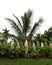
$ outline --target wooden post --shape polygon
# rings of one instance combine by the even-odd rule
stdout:
[[[37,50],[40,49],[40,42],[38,41],[37,40],[36,45]]]
[[[24,48],[23,47],[23,43],[22,42],[18,43],[20,44],[20,49]]]
[[[28,44],[28,52],[31,52],[32,45],[30,41]]]
[[[45,42],[45,48],[48,48],[49,47],[47,42]]]

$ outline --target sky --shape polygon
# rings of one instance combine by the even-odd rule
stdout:
[[[40,26],[40,30],[39,28],[36,33],[44,33],[45,30],[49,30],[47,29],[50,28],[52,25],[52,0],[0,0],[0,32],[2,32],[2,31],[6,26],[10,31],[10,33],[15,34],[13,30],[12,28],[11,30],[11,27],[9,23],[5,20],[6,16],[8,18],[14,19],[16,21],[14,17],[11,15],[14,14],[21,20],[21,18],[20,18],[24,13],[25,12],[29,10],[27,9],[31,9],[33,12],[32,24],[33,23],[37,22],[37,20],[41,17],[43,17],[44,21],[41,27]]]

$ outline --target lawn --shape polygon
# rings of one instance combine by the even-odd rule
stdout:
[[[0,65],[52,65],[52,59],[47,59],[45,58],[37,60],[35,59],[4,59],[0,58]]]

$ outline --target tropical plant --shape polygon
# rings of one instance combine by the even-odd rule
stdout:
[[[15,44],[14,46],[9,48],[8,57],[11,58],[18,58],[19,47],[18,49]]]
[[[41,56],[41,57],[45,57],[46,49],[44,46],[43,48],[41,48],[39,52]]]
[[[22,58],[28,57],[27,56],[25,52],[25,48],[27,47],[23,46],[23,48],[19,48],[18,56],[19,54],[19,56],[17,57]]]
[[[18,38],[14,35],[9,33],[9,31],[6,27],[5,30],[4,28],[2,33],[0,33],[0,43],[7,43],[9,37],[10,38],[11,38],[15,40]]]
[[[30,58],[39,59],[41,55],[40,54],[38,50],[36,51],[30,51],[32,52],[28,54],[28,58]]]
[[[17,32],[17,38],[19,41],[22,41],[23,40],[24,41],[25,39],[31,40],[34,35],[34,34],[36,32],[36,30],[40,25],[43,22],[43,19],[41,18],[38,20],[38,22],[36,22],[34,25],[33,28],[31,28],[31,17],[32,17],[32,11],[31,10],[28,10],[29,11],[24,13],[24,16],[21,17],[22,20],[22,24],[21,21],[18,19],[18,17],[15,16],[15,15],[13,15],[16,18],[17,22],[14,21],[13,19],[5,18],[5,19],[11,23],[12,27]],[[27,36],[28,33],[30,34]],[[18,23],[20,23],[18,24]],[[29,32],[30,32],[30,33]]]
[[[1,32],[0,35],[0,43],[4,43],[5,39],[4,41],[3,36]]]
[[[52,48],[49,47],[48,50],[48,54],[49,56],[47,57],[52,58]]]
[[[42,42],[44,42],[45,35],[43,34],[39,34],[41,33],[37,34],[34,38],[35,43],[37,40],[41,43]]]
[[[4,30],[3,28],[3,31],[2,36],[5,41],[6,44],[8,39],[9,35],[8,37],[9,31],[9,29],[8,31],[6,27]]]
[[[51,38],[52,40],[52,27],[51,27],[47,30],[49,31],[45,30],[44,34],[46,39],[47,39],[49,42]]]

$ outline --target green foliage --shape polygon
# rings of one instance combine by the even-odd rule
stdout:
[[[9,21],[11,24],[13,29],[16,31],[17,35],[17,36],[14,35],[9,33],[9,29],[8,31],[6,27],[3,31],[3,33],[0,33],[0,57],[14,58],[26,58],[24,57],[32,58],[36,58],[37,59],[41,57],[47,57],[52,58],[52,48],[45,48],[45,47],[38,49],[40,50],[34,51],[32,49],[30,50],[31,52],[27,54],[25,53],[25,49],[27,49],[23,46],[22,50],[20,47],[19,49],[16,41],[14,41],[14,42],[12,46],[11,45],[10,43],[7,43],[8,38],[13,37],[14,39],[14,40],[18,40],[19,42],[23,42],[24,44],[25,40],[26,40],[30,41],[37,43],[35,42],[39,41],[41,45],[41,42],[46,43],[44,42],[50,43],[51,42],[52,44],[52,27],[47,30],[49,31],[45,31],[44,34],[37,34],[36,36],[34,37],[34,36],[34,34],[38,28],[39,26],[40,28],[40,24],[44,21],[43,20],[41,17],[38,21],[38,23],[37,21],[31,29],[31,21],[32,11],[30,10],[29,9],[27,13],[26,11],[22,17],[21,16],[22,22],[21,24],[21,22],[18,18],[17,16],[13,15],[17,21],[18,22],[16,23],[13,19],[5,18],[5,19]],[[32,41],[32,37],[35,39]],[[29,34],[27,37],[28,32]],[[18,25],[17,23],[18,23],[20,24]]]
[[[22,41],[22,40],[25,40],[27,38],[29,40],[32,39],[32,36],[34,36],[34,33],[35,33],[37,28],[40,27],[40,25],[43,22],[43,19],[41,18],[38,20],[38,22],[34,24],[33,28],[31,28],[31,16],[32,16],[32,11],[31,10],[28,10],[28,12],[25,12],[23,16],[21,16],[21,19],[22,19],[22,24],[21,21],[18,19],[18,17],[15,16],[15,15],[13,15],[16,19],[17,20],[17,23],[13,19],[5,18],[8,21],[11,23],[12,27],[16,31],[18,37],[17,37],[17,39]],[[30,34],[27,36],[28,33]],[[17,23],[19,23],[18,25]],[[30,33],[29,33],[30,32]]]
[[[18,47],[17,43],[13,43],[11,47],[11,44],[9,43],[2,43],[4,44],[0,43],[0,57],[15,58],[33,58],[38,59],[43,57],[52,58],[52,48],[48,48],[50,47],[46,48],[45,47],[38,49],[40,50],[34,51],[31,49],[31,52],[27,54],[25,52],[26,47],[23,46],[23,48],[18,48]]]
[[[39,41],[40,43],[43,42],[44,44],[45,38],[44,34],[39,34],[41,33],[37,34],[34,38],[34,42]]]
[[[40,58],[40,54],[39,51],[35,51],[34,53],[32,50],[32,52],[28,54],[28,58],[40,59],[38,58]]]
[[[45,57],[46,49],[44,46],[43,48],[41,48],[39,52],[41,56],[41,57]]]
[[[46,29],[44,33],[46,40],[47,38],[49,42],[51,38],[52,40],[52,27],[50,27],[47,32]]]
[[[47,48],[47,50],[44,46],[44,48],[41,48],[39,52],[41,56],[41,57],[45,57],[50,58],[48,57],[52,58],[52,48]]]
[[[19,58],[23,58],[27,57],[27,56],[25,52],[26,47],[24,45],[23,48],[19,50],[19,54],[18,52],[19,56]]]
[[[52,58],[52,48],[49,48],[49,58]]]
[[[4,44],[6,43],[0,45],[0,55],[1,57],[5,57],[16,58],[19,50],[18,49],[17,47],[16,49],[17,45],[13,45],[13,47],[9,44],[11,43]]]

